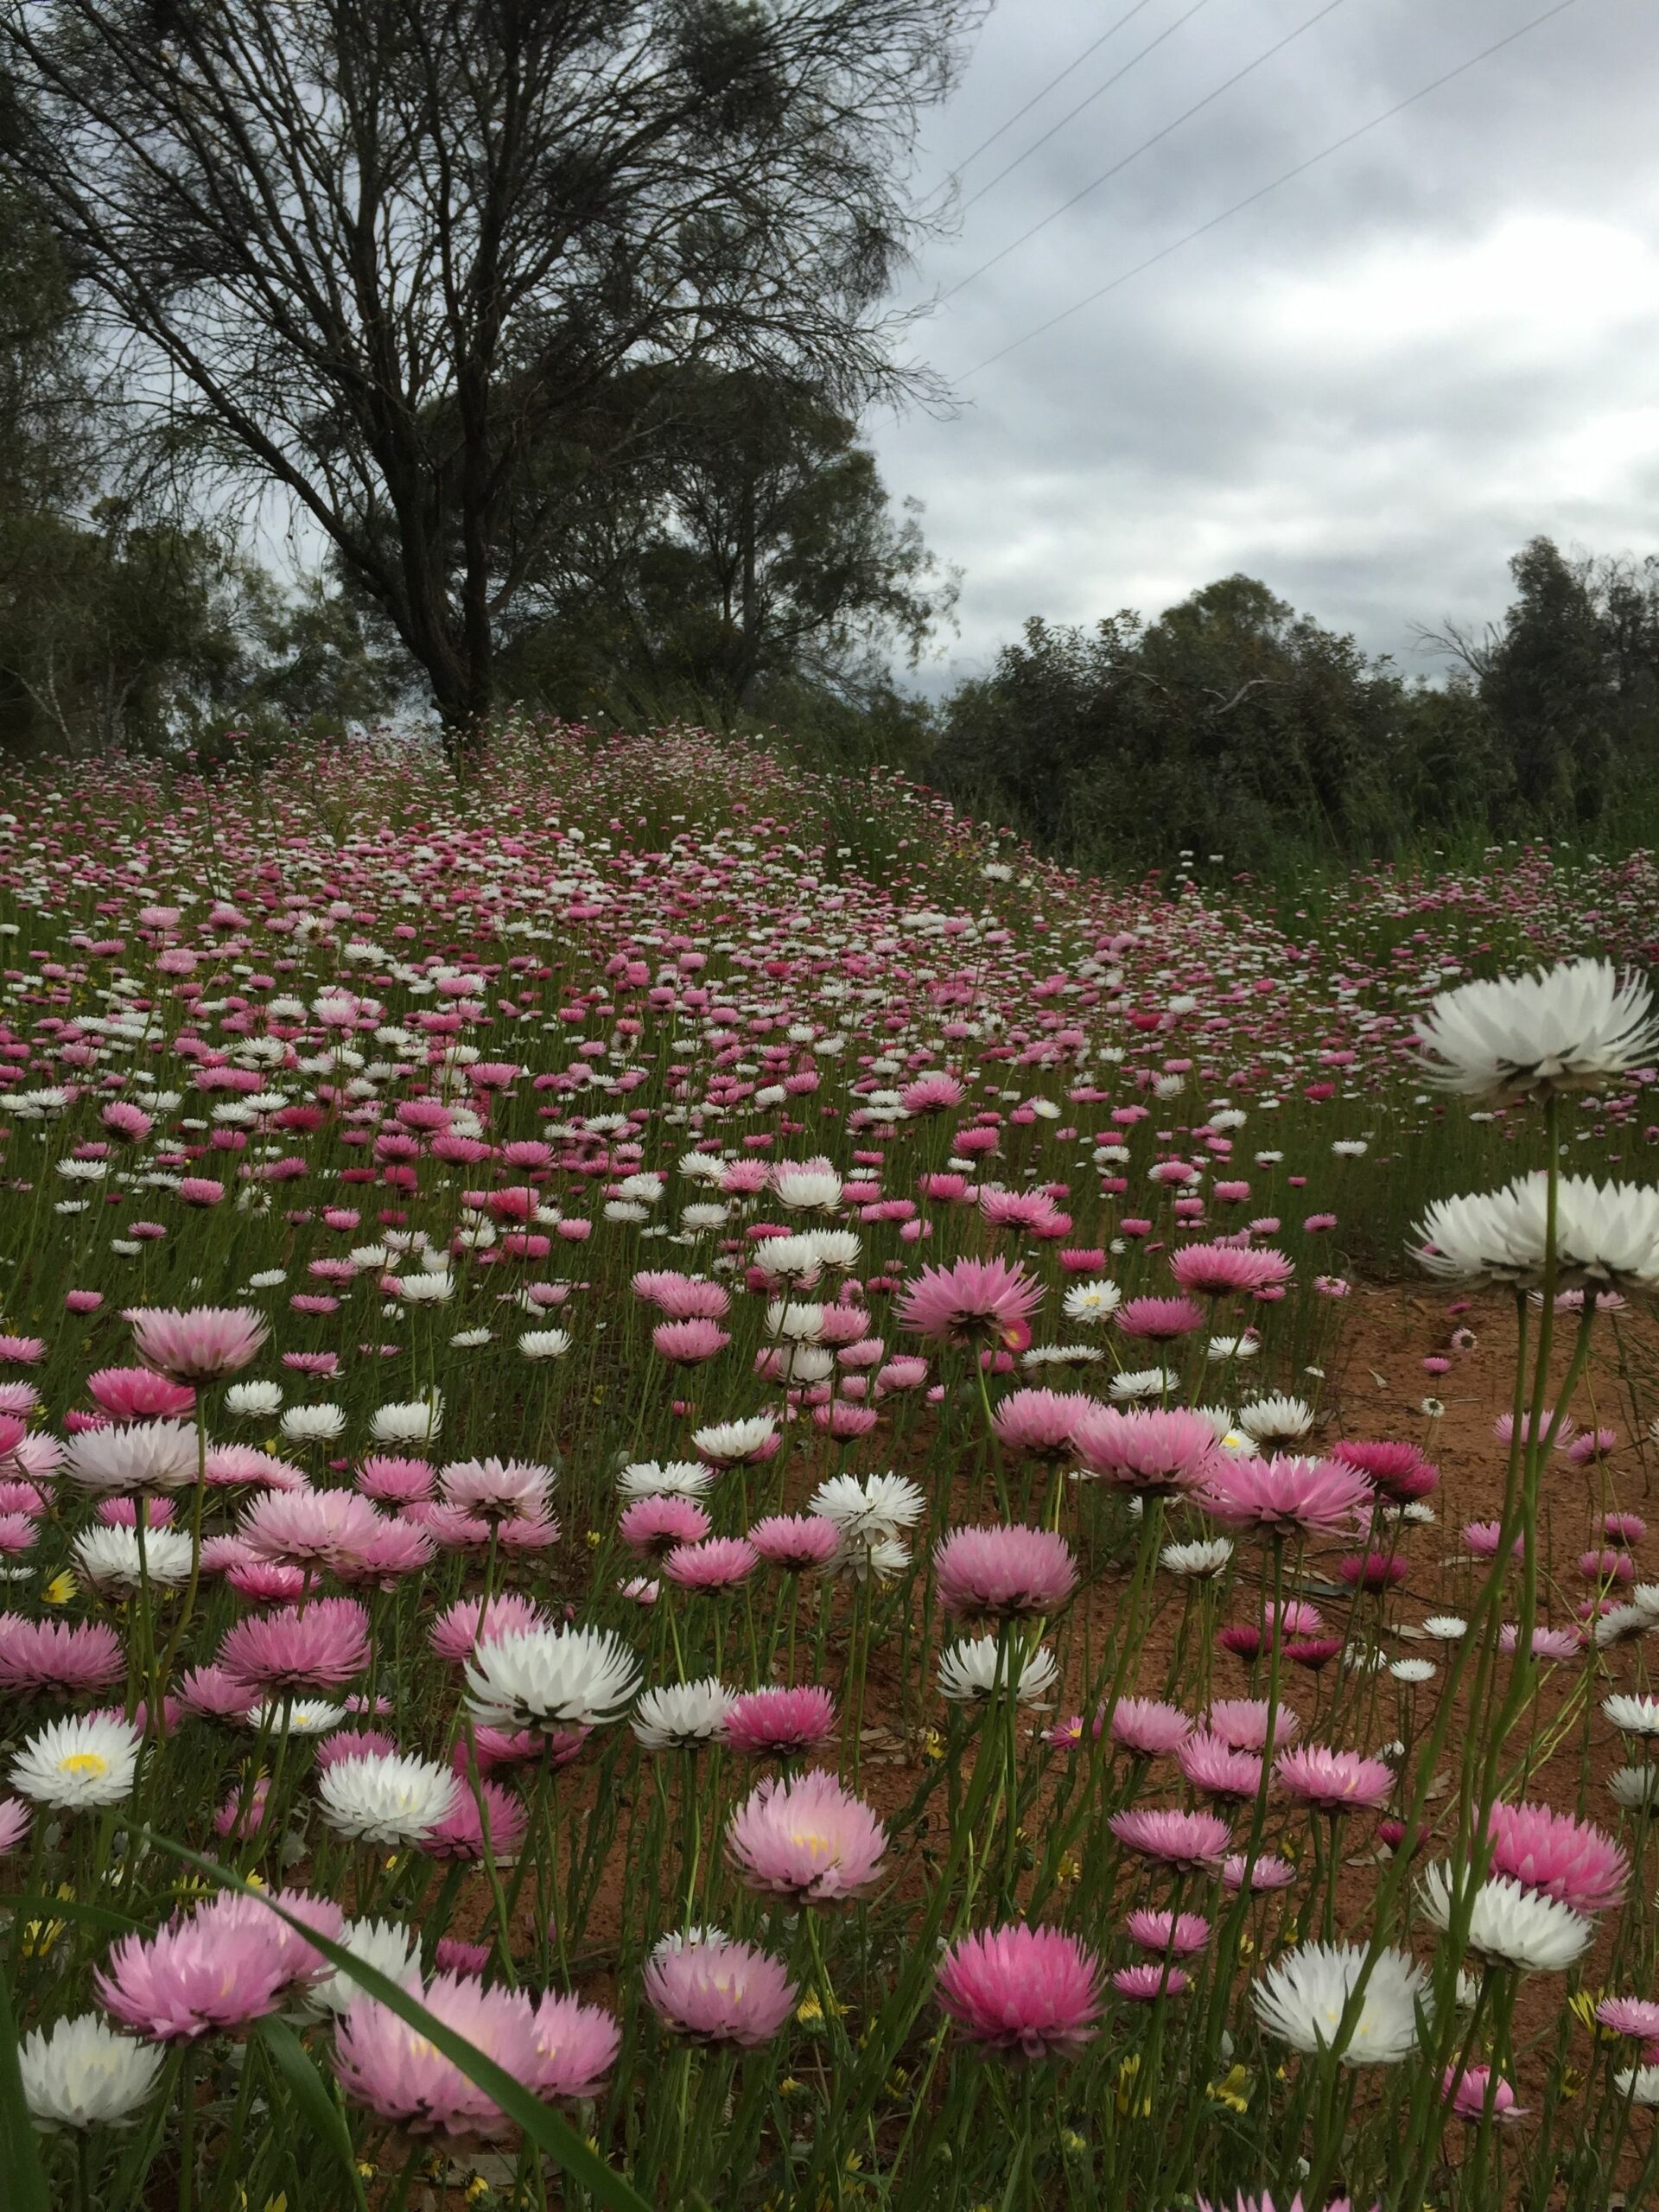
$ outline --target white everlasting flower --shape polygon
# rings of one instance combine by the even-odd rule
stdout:
[[[919,1486],[905,1478],[891,1472],[868,1475],[861,1479],[850,1474],[836,1475],[819,1485],[811,1497],[810,1511],[833,1522],[843,1540],[866,1543],[897,1537],[920,1522],[925,1511],[926,1499]]]
[[[698,1747],[718,1738],[737,1696],[715,1676],[647,1689],[638,1699],[631,1717],[631,1726],[638,1741],[647,1750]]]
[[[63,1470],[69,1479],[86,1490],[97,1492],[171,1491],[194,1485],[198,1476],[199,1440],[196,1427],[177,1421],[157,1420],[84,1431],[69,1440]]]
[[[1234,1555],[1234,1544],[1227,1538],[1217,1538],[1166,1544],[1160,1552],[1160,1562],[1166,1570],[1179,1577],[1195,1580],[1212,1580],[1224,1573]]]
[[[1065,1292],[1063,1301],[1064,1317],[1071,1323],[1090,1325],[1104,1325],[1121,1306],[1122,1294],[1120,1287],[1114,1281],[1100,1279],[1071,1287]]]
[[[1240,1363],[1255,1358],[1261,1351],[1261,1340],[1253,1335],[1248,1333],[1236,1336],[1217,1336],[1207,1339],[1206,1354],[1209,1360],[1218,1363]]]
[[[846,1271],[856,1266],[861,1251],[861,1242],[856,1232],[850,1230],[816,1228],[805,1232],[807,1242],[810,1244],[823,1265],[838,1271]]]
[[[1389,1665],[1389,1671],[1394,1679],[1409,1686],[1419,1685],[1432,1679],[1438,1671],[1433,1662],[1421,1659],[1405,1658],[1395,1661]]]
[[[225,1409],[233,1416],[250,1419],[269,1418],[281,1408],[283,1395],[282,1386],[277,1382],[254,1380],[231,1384],[225,1395]]]
[[[1489,1877],[1474,1893],[1467,1939],[1469,1950],[1487,1961],[1523,1971],[1564,1971],[1590,1946],[1595,1933],[1592,1923],[1554,1898],[1527,1889],[1508,1877]],[[1445,1933],[1451,1924],[1452,1897],[1452,1869],[1443,1862],[1428,1867],[1420,1890],[1426,1915],[1433,1925]]]
[[[432,1761],[394,1753],[353,1756],[334,1761],[322,1772],[317,1787],[323,1820],[338,1833],[362,1842],[396,1846],[417,1843],[454,1811],[459,1785],[452,1770]]]
[[[809,1386],[824,1382],[836,1371],[835,1354],[824,1346],[804,1343],[785,1343],[772,1348],[767,1371],[791,1386]]]
[[[1631,1812],[1652,1815],[1659,1813],[1659,1764],[1624,1765],[1610,1777],[1608,1785],[1610,1792],[1620,1808]]]
[[[35,2031],[24,2037],[17,2053],[25,2101],[36,2126],[46,2131],[124,2125],[149,2097],[165,2060],[163,2049],[116,2032],[98,2015],[89,2014],[58,2021],[49,2031]]]
[[[137,1533],[134,1528],[100,1525],[89,1526],[73,1541],[73,1554],[76,1572],[96,1588],[140,1588],[145,1580],[155,1585],[181,1585],[188,1580],[192,1560],[192,1540],[186,1531],[164,1529],[146,1529],[142,1566]]]
[[[344,1707],[321,1700],[295,1700],[289,1703],[285,1713],[283,1700],[275,1700],[251,1707],[245,1718],[248,1726],[279,1737],[285,1726],[289,1736],[309,1737],[326,1735],[339,1727],[346,1717]]]
[[[123,1719],[89,1714],[51,1721],[27,1741],[11,1765],[12,1787],[34,1802],[67,1812],[122,1803],[131,1794],[142,1738],[137,1729]]]
[[[764,1329],[768,1338],[790,1340],[796,1343],[817,1344],[821,1339],[825,1308],[819,1303],[773,1300],[767,1304]]]
[[[426,1398],[412,1402],[384,1405],[376,1410],[371,1422],[371,1436],[373,1442],[390,1444],[419,1444],[435,1440],[442,1429],[443,1404],[441,1392],[434,1391]]]
[[[1314,1425],[1313,1409],[1299,1397],[1277,1393],[1241,1407],[1237,1426],[1259,1444],[1294,1442],[1309,1434]]]
[[[343,1433],[347,1422],[344,1409],[336,1403],[326,1402],[313,1405],[296,1405],[284,1409],[280,1422],[281,1433],[292,1443],[307,1444],[331,1441]]]
[[[261,1290],[276,1287],[287,1280],[287,1271],[280,1268],[263,1270],[251,1274],[248,1277],[249,1287],[253,1290]]]
[[[1618,2071],[1614,2075],[1614,2087],[1618,2096],[1638,2107],[1659,2107],[1659,2065],[1644,2065],[1635,2069]]]
[[[814,1241],[805,1235],[795,1235],[764,1239],[755,1245],[752,1255],[753,1262],[771,1281],[808,1287],[818,1280],[823,1264]]]
[[[1613,1694],[1603,1700],[1603,1710],[1614,1726],[1625,1734],[1638,1737],[1659,1736],[1659,1699],[1645,1694]]]
[[[830,1560],[829,1572],[863,1582],[870,1580],[883,1585],[900,1579],[909,1568],[912,1555],[906,1544],[895,1536],[877,1534],[870,1536],[845,1536]]]
[[[944,1651],[938,1668],[940,1694],[950,1702],[974,1703],[1013,1692],[1018,1704],[1045,1710],[1059,1677],[1057,1663],[1046,1647],[1041,1646],[1020,1661],[1009,1645],[1001,1644],[996,1636],[960,1640]]]
[[[834,1213],[842,1203],[842,1185],[840,1174],[826,1161],[817,1160],[805,1163],[778,1162],[772,1170],[772,1186],[779,1204],[791,1211]]]
[[[478,1326],[453,1333],[448,1341],[452,1348],[466,1350],[478,1349],[491,1343],[493,1333],[487,1326]]]
[[[1332,2047],[1368,1953],[1363,1946],[1307,1942],[1287,1953],[1251,1986],[1251,2003],[1265,2031],[1311,2056]],[[1340,2057],[1348,2066],[1401,2063],[1418,2048],[1418,2008],[1428,2009],[1430,1987],[1421,1968],[1406,1954],[1387,1948],[1379,1954],[1366,1983],[1357,2020]]]
[[[1143,1370],[1126,1370],[1115,1375],[1108,1384],[1109,1397],[1116,1402],[1128,1402],[1153,1398],[1169,1398],[1179,1391],[1180,1377],[1175,1370],[1160,1366]]]
[[[1541,1170],[1497,1192],[1439,1201],[1428,1208],[1414,1232],[1421,1244],[1414,1255],[1429,1274],[1461,1283],[1534,1286],[1543,1280],[1548,1253],[1547,1174]],[[1558,1185],[1556,1236],[1557,1281],[1564,1288],[1595,1286],[1621,1292],[1659,1291],[1659,1192],[1627,1185],[1599,1185],[1590,1177],[1563,1177]]]
[[[506,1729],[594,1726],[618,1719],[634,1698],[640,1679],[633,1652],[617,1634],[578,1628],[537,1629],[511,1633],[476,1647],[466,1669],[469,1709],[477,1721]]]
[[[558,1359],[569,1351],[572,1339],[567,1332],[556,1328],[524,1331],[518,1337],[518,1348],[522,1356],[533,1362]]]
[[[764,1414],[743,1419],[709,1425],[693,1432],[693,1446],[703,1459],[715,1466],[735,1465],[768,1454],[777,1434],[777,1423],[772,1415]]]
[[[699,1499],[711,1489],[714,1478],[709,1468],[698,1462],[671,1462],[662,1465],[652,1461],[630,1464],[618,1476],[618,1488],[624,1501],[629,1503],[643,1498],[671,1495]]]
[[[693,1236],[722,1226],[728,1217],[728,1208],[723,1202],[699,1201],[686,1205],[681,1209],[680,1220],[682,1230]]]
[[[677,1164],[679,1173],[688,1180],[714,1185],[720,1184],[724,1172],[723,1163],[718,1157],[695,1152],[688,1152],[681,1155]]]
[[[414,1272],[398,1279],[396,1294],[408,1304],[431,1305],[448,1302],[454,1294],[455,1286],[454,1277],[447,1272]]]
[[[1632,1604],[1613,1605],[1597,1618],[1592,1631],[1592,1639],[1598,1649],[1610,1649],[1620,1643],[1653,1632],[1659,1628],[1659,1618],[1644,1607]]]
[[[1419,1066],[1426,1077],[1440,1087],[1495,1103],[1597,1085],[1652,1059],[1659,1047],[1659,1027],[1648,983],[1631,972],[1621,976],[1609,961],[1582,958],[1516,976],[1473,982],[1438,995],[1418,1022]]]
[[[1427,1618],[1421,1624],[1423,1634],[1433,1640],[1450,1643],[1459,1642],[1467,1632],[1467,1623],[1461,1617],[1437,1615]]]
[[[1659,1583],[1649,1583],[1636,1584],[1630,1590],[1630,1601],[1643,1610],[1659,1617]]]
[[[341,1948],[403,1988],[419,1994],[421,1938],[403,1923],[378,1919],[348,1920],[337,1941]],[[306,2010],[340,2015],[362,1991],[362,1985],[342,1967],[306,1991]]]

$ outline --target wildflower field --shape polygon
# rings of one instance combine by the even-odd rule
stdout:
[[[380,737],[192,775],[118,761],[11,779],[0,817],[0,2193],[5,2212],[403,2212],[448,2205],[1166,2212],[1639,2206],[1659,2200],[1658,1761],[1646,1638],[1659,1624],[1658,1550],[1645,1529],[1659,1402],[1659,1034],[1644,976],[1659,948],[1656,864],[1507,847],[1480,864],[1268,888],[1195,854],[1137,888],[1069,874],[894,778],[836,779],[696,731],[615,739],[558,728],[509,733],[461,779],[410,741]]]

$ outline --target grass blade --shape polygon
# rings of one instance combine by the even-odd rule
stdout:
[[[0,1967],[0,2200],[10,2212],[50,2212],[48,2188],[40,2155],[38,2137],[24,2097],[19,2060],[20,2037],[12,2006],[10,1991],[3,1968]]]

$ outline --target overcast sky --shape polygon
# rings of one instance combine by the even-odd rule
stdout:
[[[1508,600],[1507,557],[1535,533],[1598,551],[1659,551],[1659,18],[1649,0],[1582,1],[988,367],[988,358],[1543,11],[1550,0],[1341,0],[1268,60],[947,300],[948,290],[1328,4],[1319,0],[1002,0],[982,29],[956,93],[928,119],[918,178],[925,188],[961,172],[956,232],[925,251],[910,297],[940,302],[915,333],[915,347],[957,390],[960,410],[941,420],[918,411],[871,426],[890,493],[921,499],[931,545],[964,572],[957,636],[925,682],[981,670],[1030,613],[1085,623],[1127,605],[1154,613],[1211,579],[1243,569],[1315,616],[1428,672],[1413,626],[1497,616]],[[1125,16],[1111,36],[982,153],[981,143]],[[996,174],[1120,70],[1125,74],[998,182]]]

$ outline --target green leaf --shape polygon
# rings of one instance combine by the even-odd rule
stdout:
[[[349,2129],[343,2114],[327,2088],[314,2060],[288,2023],[272,2015],[252,2024],[287,2079],[315,2135],[334,2151],[350,2182],[354,2202],[366,2212],[366,2202]]]
[[[337,1969],[345,1971],[364,1992],[418,2031],[520,2126],[528,2139],[554,2159],[613,2212],[653,2212],[650,2203],[603,2160],[567,2120],[392,1980],[276,1903],[270,1895],[245,1883],[213,1861],[147,1828],[145,1840],[198,1869],[224,1888],[259,1901],[303,1936]]]
[[[0,2200],[10,2212],[49,2212],[49,2201],[36,2132],[24,2095],[19,2061],[20,2039],[11,2003],[10,1990],[3,1968],[0,1968]]]

